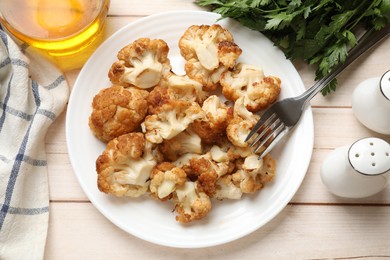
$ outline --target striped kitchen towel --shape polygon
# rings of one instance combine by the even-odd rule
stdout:
[[[0,259],[43,259],[48,226],[49,210],[49,197],[46,154],[45,149],[45,136],[48,128],[63,110],[68,99],[69,91],[67,83],[61,73],[50,63],[28,48],[22,52],[19,47],[4,31],[0,29],[0,182]]]

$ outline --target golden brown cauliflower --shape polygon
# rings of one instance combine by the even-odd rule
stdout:
[[[203,90],[203,85],[199,82],[190,78],[186,75],[178,75],[172,72],[168,73],[164,74],[164,76],[160,83],[161,87],[162,86],[168,87],[171,92],[172,92],[175,99],[179,99],[189,101],[195,101],[202,106],[203,101],[209,96],[209,93]]]
[[[233,37],[231,33],[217,24],[212,25],[193,25],[186,30],[179,41],[179,46],[181,54],[187,62],[185,65],[185,71],[189,77],[202,83],[206,90],[215,90],[219,85],[219,79],[221,74],[229,68],[233,67],[237,59],[241,55],[242,51],[234,42]]]
[[[197,159],[192,159],[190,162],[190,167],[191,171],[189,175],[187,176],[192,180],[197,180],[199,185],[201,186],[203,191],[209,196],[211,197],[215,194],[216,184],[217,181],[219,177],[212,164],[210,161],[203,157],[201,157]]]
[[[235,165],[230,167],[227,173],[219,178],[216,183],[214,198],[221,200],[224,199],[237,199],[241,198],[243,193],[252,193],[261,189],[265,184],[273,179],[276,171],[276,161],[269,155],[258,161],[258,155],[253,153],[252,149],[238,147],[231,145],[222,148],[215,146],[209,152],[213,154],[213,158],[223,160],[229,160],[230,163]],[[216,150],[213,153],[212,150]]]
[[[228,175],[223,176],[217,180],[216,187],[216,191],[214,197],[215,198],[219,200],[228,199],[239,199],[241,198],[243,193],[240,187],[239,182],[234,184],[233,177],[231,174],[226,174]]]
[[[204,111],[201,108],[196,102],[192,102],[177,100],[170,100],[169,102],[164,104],[156,110],[155,114],[146,116],[145,120],[141,125],[146,138],[149,142],[158,144],[164,141],[162,140],[167,140],[171,139],[186,129],[190,123],[197,119],[203,118],[205,115]]]
[[[150,177],[151,179],[149,188],[151,193],[151,196],[163,201],[167,200],[172,198],[173,194],[177,187],[183,186],[187,179],[185,178],[187,177],[185,171],[168,162],[162,162],[155,167],[152,171]]]
[[[196,102],[201,105],[203,102],[209,95],[207,92],[203,91],[202,86],[200,83],[187,77],[170,74],[169,79],[165,78],[158,86],[154,87],[152,91],[149,94],[147,99],[148,105],[148,114],[155,114],[157,109],[164,104],[169,102],[169,100],[180,100],[192,102]]]
[[[247,64],[239,63],[233,71],[227,71],[222,74],[220,81],[222,88],[222,92],[225,97],[230,100],[235,101],[240,97],[244,97],[244,103],[248,110],[252,112],[257,112],[265,108],[275,101],[279,95],[281,90],[281,81],[278,77],[268,76],[264,76],[263,70],[259,67]]]
[[[169,72],[171,68],[168,56],[169,48],[166,42],[160,39],[140,38],[121,49],[118,53],[117,57],[119,61],[116,61],[111,68],[108,75],[111,81],[115,84],[126,86],[135,86],[139,88],[146,89],[156,86],[161,79],[163,74]]]
[[[177,188],[174,197],[175,209],[178,214],[176,217],[176,220],[182,223],[187,223],[204,218],[208,214],[212,207],[211,201],[207,194],[202,191],[198,186],[197,182],[186,181],[184,185]]]
[[[107,142],[118,136],[134,131],[138,128],[146,115],[147,111],[147,104],[146,97],[149,95],[147,91],[138,89],[133,87],[125,88],[121,86],[115,85],[109,88],[103,89],[94,97],[92,105],[92,112],[89,118],[89,125],[94,134],[101,140]]]
[[[229,123],[226,129],[226,133],[229,140],[232,144],[238,147],[248,147],[248,142],[245,142],[246,137],[259,119],[258,115],[252,113],[246,109],[244,102],[245,98],[242,97],[235,101],[233,116],[233,119]]]
[[[219,178],[224,175],[227,174],[230,168],[229,161],[225,161],[219,162],[214,161],[210,152],[203,155],[198,158],[194,158],[190,160],[190,168],[191,170],[188,176],[191,180],[197,180],[199,184],[203,190],[209,197],[213,197],[215,193],[216,187],[216,183]]]
[[[142,195],[148,190],[150,174],[156,162],[152,155],[151,144],[146,142],[142,133],[129,133],[114,139],[109,142],[105,150],[98,158],[96,162],[96,168],[98,176],[97,184],[100,191],[114,195],[119,197],[123,196],[138,197]]]
[[[204,68],[200,62],[195,59],[190,59],[192,60],[187,61],[185,65],[185,69],[189,77],[199,82],[203,85],[203,89],[207,91],[212,91],[217,90],[220,85],[220,80],[222,73],[226,71],[227,69],[226,67],[222,66],[218,68],[215,70],[211,71],[204,69]]]
[[[185,130],[173,138],[168,140],[164,140],[158,147],[161,153],[167,160],[172,161],[176,160],[183,155],[187,153],[196,154],[201,154],[203,151],[201,142],[201,138],[195,133],[191,131]]]
[[[239,183],[240,190],[244,193],[252,193],[262,189],[265,184],[266,183],[271,181],[275,175],[276,162],[268,153],[266,156],[259,160],[257,154],[253,154],[249,156],[242,162],[238,159],[238,170],[232,174],[232,183]]]
[[[148,110],[148,114],[156,114],[156,111],[163,105],[167,103],[171,100],[172,100],[176,99],[175,94],[170,91],[168,87],[164,87],[159,85],[155,87],[154,87],[152,91],[149,94],[147,98]]]
[[[248,147],[240,147],[232,145],[228,150],[227,152],[228,158],[232,161],[233,161],[239,158],[245,158],[253,154],[253,150],[252,147],[246,146]]]
[[[213,144],[217,142],[226,135],[226,128],[229,122],[233,118],[232,109],[228,107],[223,103],[221,101],[219,97],[215,95],[212,95],[203,102],[202,109],[206,112],[206,116],[202,119],[195,120],[191,125],[192,129],[197,133],[205,144]]]

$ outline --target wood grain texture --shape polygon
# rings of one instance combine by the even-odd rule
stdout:
[[[89,203],[56,203],[51,205],[51,217],[46,254],[47,259],[103,259],[238,259],[316,259],[390,257],[390,223],[388,219],[390,212],[390,207],[333,206],[305,206],[289,205],[275,218],[262,228],[243,238],[224,245],[201,249],[174,249],[153,244],[139,239],[123,231],[111,223],[103,216]]]

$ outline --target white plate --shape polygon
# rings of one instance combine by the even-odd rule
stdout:
[[[272,153],[277,160],[277,177],[261,191],[253,195],[247,195],[238,201],[214,202],[212,212],[203,220],[186,225],[176,223],[171,202],[161,203],[153,200],[147,196],[137,199],[115,198],[100,192],[97,188],[96,181],[95,161],[105,148],[104,144],[95,138],[88,127],[88,118],[91,112],[91,101],[100,89],[108,87],[110,83],[107,74],[111,65],[116,59],[117,52],[124,46],[141,37],[159,38],[165,40],[170,48],[169,57],[176,71],[181,71],[184,64],[177,45],[179,38],[190,25],[215,24],[220,15],[208,12],[195,11],[178,11],[154,15],[141,19],[126,26],[113,35],[101,45],[84,66],[73,88],[69,102],[66,121],[66,131],[69,156],[76,176],[85,193],[97,209],[117,226],[133,235],[150,242],[171,247],[196,248],[218,245],[240,238],[256,230],[274,218],[289,202],[299,187],[306,173],[311,157],[313,145],[313,120],[310,108],[306,110],[300,123],[285,142],[274,149]],[[243,52],[239,60],[251,64],[262,66],[266,75],[274,75],[280,77],[282,81],[281,98],[299,94],[304,91],[304,86],[298,73],[282,52],[260,33],[245,28],[231,19],[222,19],[219,23],[233,34],[236,43],[242,48]]]

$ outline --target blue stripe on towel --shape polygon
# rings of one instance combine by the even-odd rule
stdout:
[[[24,112],[13,108],[8,106],[4,103],[0,102],[0,104],[3,108],[3,110],[9,114],[16,116],[27,121],[29,121],[31,120],[33,115],[30,115]]]
[[[11,85],[13,77],[13,73],[12,72],[9,83],[8,84],[7,93],[4,99],[4,101],[2,107],[2,114],[0,118],[0,134],[3,126],[5,121],[6,116],[6,112],[7,102],[9,101],[11,89]]]
[[[27,68],[28,70],[29,66],[28,63],[20,59],[11,59],[11,63],[14,65],[15,65]]]
[[[16,116],[27,121],[30,121],[33,117],[33,115],[32,114],[28,114],[24,112],[10,107],[5,105],[1,102],[0,101],[0,106],[3,107],[3,111],[4,110],[9,114]],[[54,121],[56,118],[56,114],[48,110],[44,109],[39,109],[36,113],[36,114],[40,114],[45,116],[50,119]]]
[[[6,34],[0,27],[0,37],[5,45],[8,51],[8,39]]]
[[[0,230],[2,229],[5,219],[10,208],[11,199],[12,199],[13,192],[17,178],[18,177],[20,168],[23,161],[24,154],[26,150],[26,146],[28,141],[31,128],[34,122],[34,117],[31,122],[23,139],[21,146],[19,147],[19,151],[13,166],[8,182],[6,190],[4,202],[1,208],[0,213]],[[39,96],[38,85],[36,82],[32,81],[32,90],[34,98],[36,105],[36,113],[41,103],[41,101]]]
[[[10,64],[11,63],[11,59],[8,57],[0,63],[0,69]]]
[[[5,156],[0,154],[0,161],[2,161],[5,163],[9,163],[17,159],[20,159],[25,163],[35,166],[47,166],[47,161],[45,160],[34,159],[29,156],[25,155],[21,156],[23,157],[17,156],[14,158],[10,159]]]
[[[48,110],[43,109],[39,109],[37,112],[37,114],[40,114],[45,116],[50,119],[54,121],[56,118],[56,114]]]
[[[17,215],[37,215],[47,213],[49,212],[49,207],[33,208],[17,208],[8,206],[8,214]],[[0,205],[2,206],[1,203]]]
[[[64,79],[63,75],[60,76],[50,84],[46,86],[45,87],[45,88],[50,90],[55,88],[59,86],[64,80],[65,82],[65,77]]]

